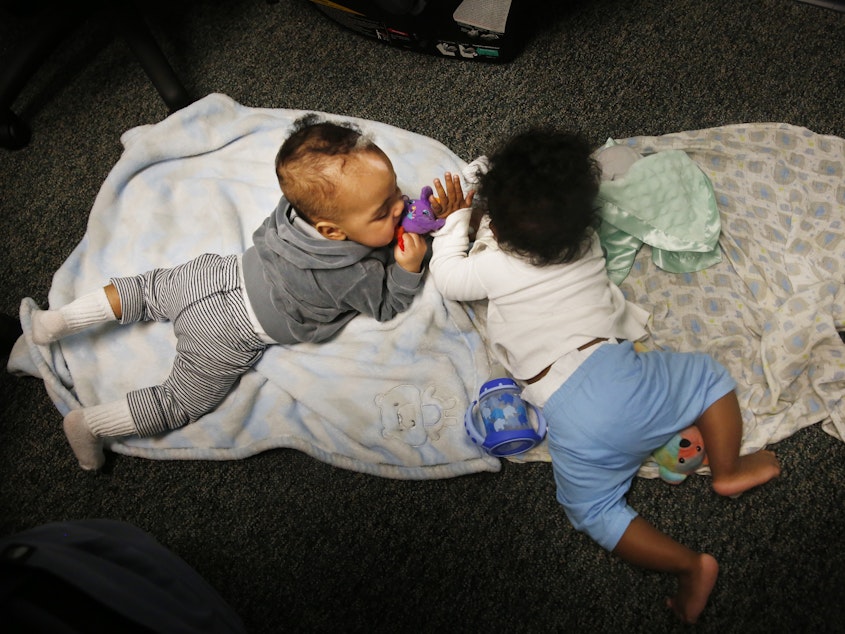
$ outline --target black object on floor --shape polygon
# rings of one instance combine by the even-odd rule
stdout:
[[[111,3],[93,0],[82,2],[48,2],[40,8],[38,23],[40,27],[5,63],[0,74],[0,147],[15,150],[25,147],[31,139],[31,131],[27,123],[12,110],[12,105],[30,79],[65,38],[70,36],[74,29],[99,9],[106,9],[112,30],[123,38],[137,58],[172,113],[191,103],[191,99],[147,27],[141,14],[132,2]]]

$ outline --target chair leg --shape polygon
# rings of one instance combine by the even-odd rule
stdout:
[[[15,343],[22,333],[22,329],[18,319],[4,313],[0,315],[0,359],[7,359]]]
[[[125,40],[172,113],[190,104],[192,100],[156,42],[144,21],[143,17],[131,2],[115,3],[114,25],[117,31]]]
[[[72,11],[66,8],[48,6],[41,14],[41,28],[15,52],[11,59],[6,61],[0,73],[0,147],[12,150],[23,148],[30,141],[31,133],[29,126],[12,110],[12,105],[26,84],[40,67],[60,44],[63,38],[88,15],[82,11]]]
[[[26,146],[29,142],[31,138],[31,128],[9,108],[0,111],[0,147],[10,150],[17,150]]]
[[[31,129],[12,109],[12,105],[29,80],[69,33],[88,17],[91,11],[105,3],[83,3],[50,3],[42,13],[41,28],[15,52],[13,58],[0,67],[0,147],[12,150],[20,149],[27,145],[31,137]],[[171,113],[188,105],[193,101],[168,62],[149,30],[141,14],[131,2],[116,2],[112,19],[113,28],[123,37],[163,99]]]

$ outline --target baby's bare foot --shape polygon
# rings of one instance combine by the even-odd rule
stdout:
[[[779,476],[780,472],[780,464],[773,452],[766,450],[761,450],[755,453],[739,457],[737,467],[733,473],[714,476],[712,485],[714,490],[721,495],[728,496],[736,496],[748,490]]]
[[[699,565],[694,571],[686,575],[679,576],[679,586],[678,593],[673,597],[667,599],[667,605],[683,622],[691,624],[696,622],[707,603],[718,576],[719,569],[717,561],[710,555],[702,553],[699,557]]]
[[[93,435],[85,421],[83,410],[73,410],[64,417],[63,426],[67,439],[82,469],[87,470],[96,470],[102,467],[105,461],[101,439]]]

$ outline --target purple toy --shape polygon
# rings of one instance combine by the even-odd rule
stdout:
[[[418,199],[411,199],[405,196],[405,210],[399,227],[397,231],[397,238],[400,249],[404,250],[403,239],[403,234],[407,232],[419,234],[426,234],[437,230],[445,224],[445,219],[438,219],[432,209],[429,200],[433,193],[433,189],[429,186],[424,186]]]

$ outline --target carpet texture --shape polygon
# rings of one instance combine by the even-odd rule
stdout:
[[[239,614],[251,632],[483,632],[669,632],[685,630],[662,605],[674,588],[671,577],[628,566],[571,528],[555,498],[549,464],[506,464],[502,471],[435,481],[395,481],[334,468],[293,450],[276,450],[236,462],[162,462],[110,455],[104,472],[94,475],[79,470],[61,431],[61,420],[39,380],[0,373],[0,534],[7,535],[51,521],[85,518],[121,519],[149,532],[203,575]],[[609,137],[662,134],[734,123],[776,121],[806,127],[818,133],[845,136],[845,13],[788,0],[732,1],[599,0],[592,2],[514,2],[527,10],[527,35],[522,51],[507,65],[475,63],[404,51],[344,30],[304,0],[158,1],[147,11],[147,22],[193,98],[219,91],[248,106],[321,110],[380,121],[435,138],[469,161],[504,136],[531,123],[581,129],[597,147]],[[661,529],[694,548],[713,553],[721,564],[721,576],[695,632],[835,632],[845,620],[845,446],[814,425],[775,445],[783,467],[782,478],[735,500],[721,499],[699,475],[674,488],[659,481],[637,480],[629,496],[633,506]],[[131,127],[163,120],[168,110],[124,42],[102,22],[91,18],[61,43],[13,106],[32,127],[32,142],[21,151],[0,151],[0,233],[3,237],[0,312],[14,316],[24,295],[45,304],[53,273],[81,239],[98,188],[122,152],[118,136]],[[21,46],[38,26],[34,18],[0,9],[0,59]]]

